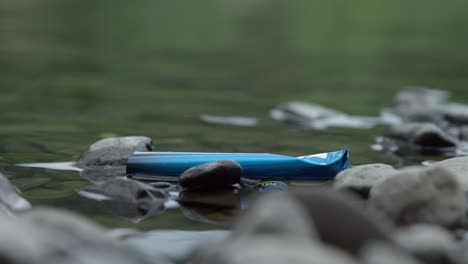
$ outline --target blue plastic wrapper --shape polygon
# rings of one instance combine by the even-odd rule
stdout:
[[[163,176],[178,177],[186,170],[192,167],[205,163],[221,160],[233,160],[239,163],[242,169],[242,176],[246,178],[264,180],[325,180],[334,178],[341,171],[350,168],[351,164],[349,158],[349,154],[347,150],[340,150],[340,151],[297,157],[265,153],[214,153],[192,152],[135,152],[129,159],[127,165],[127,174],[137,176],[141,175],[146,179],[151,179],[151,175],[158,176]]]

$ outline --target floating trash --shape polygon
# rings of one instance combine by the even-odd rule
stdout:
[[[334,178],[341,171],[351,167],[349,158],[349,154],[347,150],[340,150],[340,151],[296,157],[265,153],[214,153],[192,152],[135,152],[129,159],[127,165],[127,173],[138,180],[140,176],[146,180],[150,180],[153,175],[157,177],[161,175],[171,177],[179,177],[184,171],[195,166],[202,164],[220,160],[234,160],[240,164],[242,171],[242,177],[254,179],[277,180],[288,179],[321,180]]]

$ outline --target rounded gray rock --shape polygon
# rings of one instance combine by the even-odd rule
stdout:
[[[212,162],[199,165],[191,168],[182,173],[182,174],[179,178],[179,185],[186,189],[200,189],[215,188],[220,187],[231,186],[235,184],[240,183],[240,179],[242,174],[241,166],[237,162],[230,160],[221,160]]]
[[[351,190],[358,193],[363,196],[367,197],[372,187],[379,182],[384,180],[393,174],[397,172],[392,166],[378,163],[379,164],[370,164],[352,167],[339,173],[335,178],[334,182],[333,187],[337,189],[344,189]]]
[[[408,225],[418,223],[436,224],[450,228],[456,227],[462,224],[464,220],[465,211],[464,204],[464,194],[456,177],[448,171],[439,167],[431,167],[427,169],[410,169],[404,170],[381,182],[372,188],[369,197],[369,205],[383,215],[390,219],[397,225]]]
[[[142,136],[129,136],[127,137],[119,137],[102,139],[91,145],[87,151],[77,164],[82,167],[103,166],[114,166],[125,165],[129,157],[136,151],[152,151],[152,141],[150,138]]]
[[[453,158],[444,160],[433,164],[433,166],[435,166],[443,168],[450,172],[457,177],[458,180],[461,185],[461,186],[464,191],[468,191],[468,157],[456,157],[458,158]]]

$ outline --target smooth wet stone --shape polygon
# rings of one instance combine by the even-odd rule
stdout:
[[[397,172],[392,166],[384,164],[378,164],[370,164],[352,167],[339,173],[336,177],[334,182],[333,187],[337,189],[344,189],[353,191],[367,198],[371,188],[379,182],[389,177],[393,174]]]
[[[305,128],[316,129],[326,129],[329,127],[340,127],[361,128],[365,129],[370,128],[382,123],[381,119],[377,117],[355,116],[350,115],[316,104],[298,101],[295,101],[282,104],[271,110],[270,114],[273,119],[300,126]]]
[[[198,248],[189,259],[195,264],[225,263],[230,264],[246,263],[273,264],[286,263],[307,264],[353,264],[358,263],[352,256],[335,248],[323,244],[319,241],[313,226],[305,214],[304,209],[296,199],[285,192],[274,192],[262,196],[241,216],[236,225],[231,236],[223,242],[209,243]]]
[[[416,224],[418,225],[413,225],[406,228],[400,229],[394,234],[394,238],[398,245],[425,263],[438,264],[450,263],[452,251],[456,244],[456,242],[452,234],[445,229],[439,226],[432,225]]]
[[[222,187],[231,186],[240,183],[242,172],[240,165],[236,162],[231,160],[222,160],[218,161],[202,164],[198,166],[190,168],[183,173],[179,178],[179,185],[186,189],[205,189]]]
[[[196,247],[204,243],[216,243],[224,240],[230,235],[231,231],[221,230],[195,231],[167,230],[155,230],[131,236],[124,240],[125,243],[131,246],[141,253],[149,258],[167,258],[176,261],[180,261],[186,258],[192,251]]]
[[[161,212],[165,209],[164,204],[167,200],[168,194],[147,184],[133,180],[122,178],[117,178],[99,184],[87,186],[81,189],[79,194],[84,197],[100,201],[109,207],[113,213],[119,216],[133,221],[134,222],[138,222],[150,216]]]
[[[455,138],[451,136],[435,124],[425,122],[427,123],[408,123],[392,127],[390,131],[390,137],[392,137],[417,146],[435,148],[454,147],[459,143]]]
[[[202,190],[198,189],[192,190],[185,190],[179,193],[177,201],[184,206],[188,207],[193,206],[200,206],[220,208],[226,208],[239,209],[241,204],[239,189],[231,187],[212,190]]]
[[[453,158],[434,163],[433,166],[435,166],[440,167],[449,171],[454,175],[456,176],[461,186],[464,191],[468,191],[468,157],[456,157],[458,158]]]
[[[103,229],[97,226],[86,219],[77,215],[56,209],[41,209],[33,210],[14,219],[0,218],[0,259],[2,263],[15,264],[29,264],[42,263],[59,264],[63,263],[72,264],[96,264],[101,263],[124,264],[169,263],[163,259],[153,260],[147,258],[121,242],[110,238]]]
[[[26,200],[24,198],[20,196],[19,191],[16,187],[12,185],[8,179],[3,175],[0,172],[0,202],[8,207],[13,210],[18,211],[31,209],[31,204]]]
[[[394,246],[384,243],[379,242],[375,243],[367,244],[361,253],[361,263],[364,264],[426,264],[421,262],[402,250]]]
[[[423,223],[440,225],[449,228],[453,228],[463,224],[465,212],[464,205],[464,193],[456,177],[451,173],[445,169],[438,167],[431,167],[426,169],[415,168],[403,170],[389,178],[379,183],[371,189],[369,200],[369,205],[387,218],[393,221],[394,224],[403,226],[418,223]]]
[[[114,166],[125,165],[129,157],[136,151],[152,151],[152,141],[150,138],[142,136],[129,136],[127,137],[119,137],[102,139],[91,145],[88,150],[84,155],[77,163],[80,167],[101,166]]]
[[[365,245],[372,241],[391,241],[388,234],[391,230],[385,225],[384,219],[376,218],[372,212],[366,210],[365,206],[361,200],[350,194],[337,191],[330,189],[319,189],[301,188],[303,189],[293,191],[293,193],[305,209],[305,212],[310,220],[314,225],[322,242],[357,256]]]

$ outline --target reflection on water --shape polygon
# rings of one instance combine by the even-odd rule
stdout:
[[[420,3],[400,0],[392,1],[368,1],[351,4],[344,0],[321,1],[241,0],[160,1],[144,0],[135,5],[121,0],[112,1],[4,0],[0,4],[0,168],[34,205],[47,205],[70,209],[111,227],[134,227],[131,222],[115,217],[107,205],[78,196],[77,191],[99,179],[89,178],[96,174],[12,166],[17,163],[75,161],[90,145],[103,135],[144,135],[155,139],[156,150],[166,151],[261,152],[298,156],[349,148],[353,164],[376,162],[397,163],[392,157],[373,152],[369,147],[385,129],[379,127],[368,130],[334,129],[325,132],[295,130],[269,119],[268,111],[280,103],[295,100],[317,103],[353,115],[377,115],[398,88],[412,83],[448,89],[461,102],[468,102],[466,67],[468,63],[468,36],[465,31],[468,19],[465,13],[468,2],[462,1],[441,6],[437,0],[425,0],[425,12],[418,12]],[[213,227],[201,223],[226,222],[236,210],[227,209],[220,213],[209,206],[167,211],[163,214],[140,221],[137,226],[143,229],[163,228],[204,229]],[[255,127],[214,126],[205,124],[198,119],[203,114],[226,116],[248,116],[260,120]],[[221,201],[229,203],[237,199],[231,194]],[[194,196],[204,203],[206,198]]]

